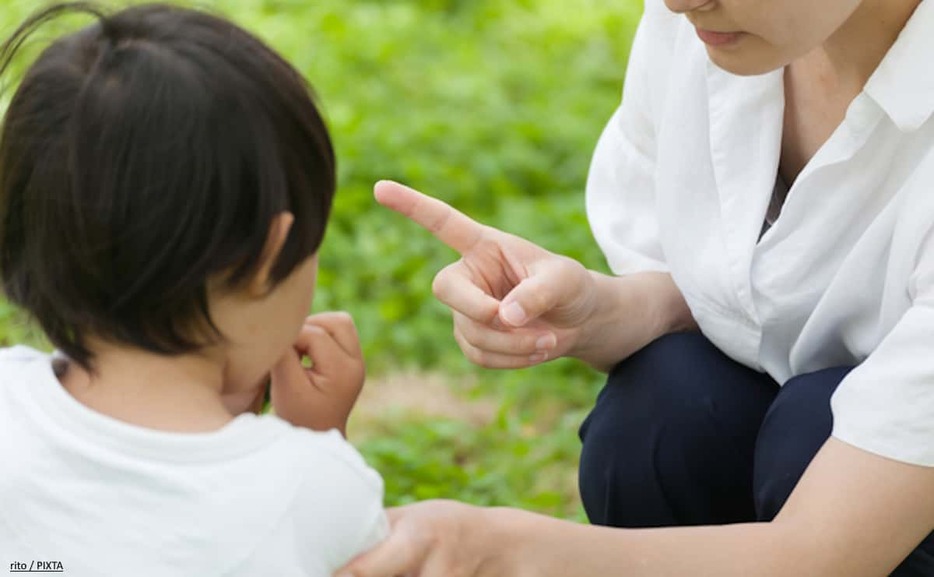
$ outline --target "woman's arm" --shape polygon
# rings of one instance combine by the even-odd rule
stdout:
[[[339,574],[360,577],[386,577],[412,573],[422,577],[467,576],[591,577],[595,575],[641,577],[884,577],[934,529],[934,468],[909,465],[880,457],[831,438],[818,454],[779,516],[773,522],[684,528],[618,529],[583,525],[512,509],[483,509],[450,502],[427,502],[391,511],[393,534],[384,544],[352,562]]]
[[[644,272],[616,277],[590,271],[594,284],[594,306],[589,319],[581,324],[581,332],[574,347],[567,352],[567,356],[575,357],[600,370],[608,371],[618,362],[658,338],[668,333],[696,330],[697,326],[682,294],[668,273],[658,272]]]
[[[668,273],[644,272],[615,278],[586,270],[579,262],[546,250],[522,238],[480,224],[441,201],[393,182],[380,182],[375,190],[377,201],[423,226],[462,257],[438,273],[432,287],[437,298],[452,309],[455,337],[466,357],[476,364],[492,368],[519,368],[532,366],[561,356],[572,356],[605,370],[665,333],[693,326],[693,320],[681,294]]]
[[[707,527],[646,530],[618,530],[583,526],[569,527],[553,520],[504,515],[503,531],[511,535],[517,552],[515,559],[539,559],[544,570],[538,575],[625,575],[629,577],[719,576],[880,577],[887,575],[934,527],[934,468],[919,467],[887,460],[832,439],[823,448],[774,522]]]

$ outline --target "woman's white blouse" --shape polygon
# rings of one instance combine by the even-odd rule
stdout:
[[[793,376],[835,366],[856,365],[833,396],[834,437],[868,451],[905,462],[934,467],[934,99],[934,3],[923,1],[861,94],[851,103],[844,121],[795,180],[776,222],[759,238],[777,176],[784,108],[782,71],[742,78],[715,67],[687,20],[666,10],[661,0],[646,0],[646,11],[634,41],[622,103],[598,142],[587,187],[587,212],[595,235],[615,274],[652,270],[671,271],[704,334],[733,359],[768,373],[781,384]]]

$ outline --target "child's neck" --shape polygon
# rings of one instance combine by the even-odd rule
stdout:
[[[106,345],[95,347],[94,372],[90,373],[71,361],[60,379],[63,387],[78,401],[93,410],[121,421],[147,428],[175,432],[205,432],[220,429],[232,420],[234,414],[226,407],[223,393],[224,375],[224,363],[207,355],[193,355],[169,357],[140,350]]]

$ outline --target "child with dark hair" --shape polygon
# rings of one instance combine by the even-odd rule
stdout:
[[[48,7],[22,25],[0,48],[0,73],[5,72],[22,42],[42,24],[63,14],[81,12],[94,16],[94,24],[52,43],[28,70],[7,110],[0,136],[0,277],[6,297],[33,315],[58,352],[52,356],[21,346],[0,352],[0,566],[54,559],[68,575],[327,575],[385,536],[387,525],[382,505],[382,481],[340,434],[363,383],[364,367],[355,325],[346,313],[307,315],[313,294],[317,259],[335,188],[335,158],[327,131],[301,75],[262,42],[226,20],[198,11],[162,5],[137,6],[108,15],[86,2]],[[255,414],[268,389],[277,416]]]

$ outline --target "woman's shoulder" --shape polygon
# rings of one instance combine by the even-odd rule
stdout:
[[[694,35],[692,27],[684,16],[670,11],[662,0],[646,0],[643,15],[633,40],[624,89],[624,99],[641,100],[648,115],[656,116],[661,102],[666,101],[670,82],[676,69],[680,70],[685,66],[691,67],[706,64],[706,55],[701,44]]]
[[[934,117],[921,126],[920,133],[930,135],[924,139],[930,142],[912,169],[901,190],[901,197],[898,204],[898,214],[894,225],[892,249],[893,254],[901,254],[904,259],[912,264],[913,272],[913,280],[917,280],[920,272],[925,270],[929,282],[934,282]]]

